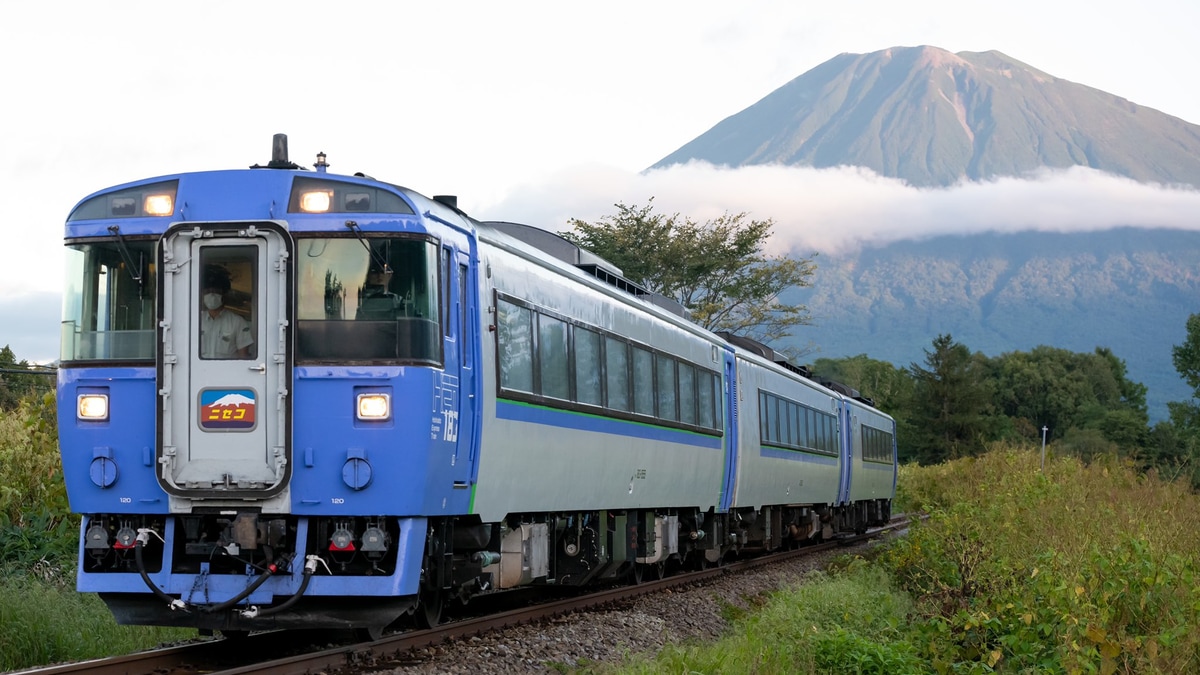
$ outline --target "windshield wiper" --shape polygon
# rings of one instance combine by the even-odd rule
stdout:
[[[372,249],[355,220],[346,220],[345,225],[352,230],[367,251],[373,262],[377,265],[378,269],[386,273],[393,272],[384,259],[379,256],[378,252]]]
[[[135,264],[123,236],[120,232],[120,228],[116,225],[112,225],[107,228],[117,239],[119,252],[126,266],[131,279],[139,284],[140,288],[143,283],[143,276],[140,264]]]

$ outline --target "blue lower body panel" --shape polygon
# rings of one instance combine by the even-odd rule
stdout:
[[[219,556],[224,563],[219,569],[206,562],[196,562],[194,553],[187,560],[176,543],[182,527],[176,518],[165,519],[161,541],[153,537],[147,545],[140,574],[131,550],[99,552],[87,549],[87,528],[92,520],[84,519],[77,587],[79,591],[100,593],[120,623],[194,627],[225,630],[264,630],[278,628],[351,628],[384,626],[416,606],[427,527],[425,518],[399,518],[389,523],[389,551],[382,567],[365,568],[361,562],[352,565],[340,563],[363,555],[362,551],[317,550],[311,542],[323,540],[309,532],[318,519],[295,518],[294,551],[276,553],[276,560],[291,558],[285,569],[269,577],[250,594],[225,610],[216,607],[240,595],[265,574],[261,569],[246,564],[240,573],[236,572],[237,556],[226,551]],[[126,557],[125,565],[97,571],[95,560],[99,554]],[[251,607],[267,610],[296,598],[286,610],[248,619],[242,612]],[[306,558],[313,554],[322,556],[308,582],[303,583]],[[184,604],[168,602],[163,594]],[[162,594],[149,588],[148,579]]]

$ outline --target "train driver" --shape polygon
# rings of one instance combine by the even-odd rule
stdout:
[[[398,296],[391,292],[390,288],[393,272],[390,268],[382,269],[372,266],[367,275],[365,283],[360,291],[358,312],[356,316],[357,320],[395,320],[398,316],[403,314],[403,300]]]
[[[249,322],[243,317],[224,306],[225,298],[231,287],[228,270],[220,266],[210,265],[204,271],[203,288],[201,297],[203,308],[201,315],[200,337],[201,357],[212,359],[238,359],[251,358],[250,350],[254,340]]]

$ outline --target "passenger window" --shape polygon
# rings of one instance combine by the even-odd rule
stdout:
[[[538,314],[538,344],[539,368],[541,379],[541,395],[561,399],[570,399],[568,368],[566,324],[560,320]]]
[[[499,349],[500,384],[502,388],[533,393],[533,370],[531,314],[529,309],[500,300],[497,304],[497,326]]]

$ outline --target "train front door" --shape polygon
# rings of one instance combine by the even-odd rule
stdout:
[[[282,506],[291,470],[289,439],[290,418],[289,289],[290,236],[280,227],[270,223],[177,226],[166,233],[160,248],[159,438],[157,453],[159,482],[170,495],[187,499],[172,499],[172,511],[191,509],[192,500],[260,499],[273,498]]]

